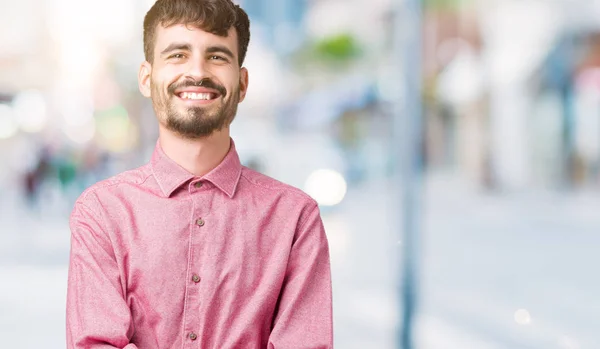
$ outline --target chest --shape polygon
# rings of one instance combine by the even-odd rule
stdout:
[[[296,226],[295,221],[272,205],[258,205],[251,202],[241,204],[211,199],[199,198],[151,203],[134,208],[124,215],[128,218],[120,220],[117,230],[118,241],[116,254],[120,260],[128,287],[153,287],[158,284],[167,285],[185,285],[194,274],[203,280],[211,280],[216,287],[233,288],[250,291],[260,283],[269,280],[276,283],[283,276]]]

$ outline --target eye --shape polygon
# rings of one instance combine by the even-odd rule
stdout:
[[[180,53],[176,53],[171,55],[167,58],[172,59],[181,59],[185,57],[184,54]]]
[[[227,61],[224,57],[217,55],[214,55],[210,56],[211,61],[212,60],[216,60]]]

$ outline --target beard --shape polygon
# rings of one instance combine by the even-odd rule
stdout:
[[[216,101],[207,106],[177,107],[174,101],[178,98],[174,92],[177,88],[192,86],[198,86],[199,84],[192,80],[187,80],[181,83],[174,83],[169,86],[166,93],[162,91],[159,87],[151,82],[153,107],[160,122],[169,130],[187,139],[196,139],[209,136],[214,132],[222,130],[225,127],[229,126],[234,119],[236,114],[240,97],[240,85],[231,93],[227,93],[226,89],[210,80],[203,79],[201,86],[217,89],[220,93],[220,101]]]

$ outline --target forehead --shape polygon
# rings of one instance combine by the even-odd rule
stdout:
[[[233,26],[229,29],[227,37],[220,36],[203,30],[191,25],[177,24],[167,27],[165,27],[159,24],[156,29],[155,44],[155,53],[158,53],[171,44],[176,42],[189,44],[193,49],[204,49],[213,45],[224,45],[230,49],[237,57],[237,32]]]

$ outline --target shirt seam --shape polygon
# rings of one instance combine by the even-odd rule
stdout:
[[[314,203],[311,204],[315,205],[310,209],[302,220],[298,222],[298,232],[305,228],[305,223],[306,225],[309,219],[316,210],[318,210],[318,205]]]

